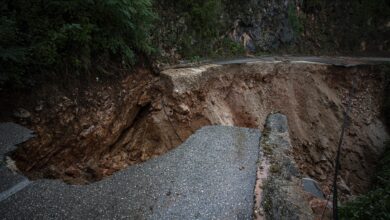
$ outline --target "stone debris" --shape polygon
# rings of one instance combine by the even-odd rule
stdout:
[[[25,109],[21,108],[18,108],[13,114],[14,117],[22,119],[27,119],[31,117],[31,113]]]
[[[302,181],[304,190],[309,193],[321,199],[325,199],[324,193],[322,192],[320,187],[316,181],[310,178],[303,178]]]

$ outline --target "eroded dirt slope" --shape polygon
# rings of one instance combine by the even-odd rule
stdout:
[[[32,127],[37,132],[38,137],[24,146],[14,156],[20,169],[29,176],[35,178],[60,178],[68,182],[81,184],[100,179],[129,165],[141,162],[162,154],[178,145],[202,126],[212,124],[231,125],[262,129],[266,118],[270,112],[280,112],[287,115],[294,149],[294,157],[302,173],[321,181],[326,193],[331,182],[331,171],[342,121],[342,114],[348,92],[355,80],[356,92],[352,100],[351,125],[347,133],[342,158],[342,178],[340,182],[345,194],[364,192],[370,182],[370,177],[387,136],[385,129],[380,119],[381,100],[384,83],[384,74],[376,67],[363,66],[347,68],[328,65],[297,63],[276,63],[258,62],[249,64],[213,65],[191,68],[167,70],[156,76],[141,70],[124,80],[119,88],[103,87],[82,95],[80,99],[95,100],[80,108],[76,100],[66,98],[50,110],[34,113],[33,118],[40,114],[41,121],[34,123]],[[51,111],[51,117],[44,117],[47,111]]]
[[[369,183],[371,174],[374,168],[375,161],[383,146],[383,142],[387,137],[385,129],[379,118],[382,100],[383,82],[383,76],[376,70],[369,67],[344,68],[321,65],[299,64],[280,64],[251,64],[220,67],[210,67],[207,71],[200,73],[183,73],[179,70],[174,70],[167,74],[172,76],[176,91],[173,95],[173,103],[185,103],[192,112],[184,118],[189,118],[187,127],[195,127],[194,122],[205,120],[212,124],[223,124],[247,127],[262,127],[268,114],[272,112],[280,112],[288,116],[294,148],[294,156],[302,172],[321,181],[326,185],[330,184],[331,179],[328,175],[332,169],[336,146],[341,128],[343,107],[345,107],[346,97],[355,78],[356,93],[352,100],[353,105],[351,126],[346,138],[342,163],[345,191],[360,192],[366,188]],[[192,87],[192,92],[187,92],[188,87]],[[185,130],[183,124],[179,131]]]

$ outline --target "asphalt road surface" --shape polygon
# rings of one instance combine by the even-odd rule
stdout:
[[[34,181],[24,188],[6,199],[0,202],[0,219],[7,219],[168,219],[250,219],[253,213],[254,195],[254,189],[256,178],[256,168],[259,152],[260,130],[254,129],[220,126],[208,126],[199,130],[180,146],[164,155],[141,164],[132,166],[101,181],[84,186],[67,185],[58,180],[42,180]]]

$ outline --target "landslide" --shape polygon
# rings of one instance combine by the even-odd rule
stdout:
[[[140,69],[123,80],[119,86],[99,85],[76,97],[63,97],[53,106],[44,103],[42,111],[32,113],[31,128],[36,131],[37,137],[28,142],[13,155],[20,170],[32,179],[43,178],[56,178],[72,184],[85,184],[100,180],[130,165],[137,164],[158,156],[176,147],[202,126],[219,124],[262,129],[266,118],[270,113],[281,112],[287,116],[293,145],[293,157],[304,175],[317,179],[321,184],[325,193],[329,193],[334,159],[348,93],[355,81],[356,92],[352,98],[351,124],[346,134],[341,161],[341,177],[339,182],[345,196],[363,192],[368,188],[377,159],[383,150],[383,142],[389,137],[381,120],[381,110],[385,80],[385,76],[378,67],[364,66],[346,68],[327,65],[288,62],[278,63],[257,62],[249,64],[211,65],[191,68],[173,69],[164,71],[158,76],[152,75],[149,70]]]

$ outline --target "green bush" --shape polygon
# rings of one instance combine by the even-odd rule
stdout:
[[[354,200],[341,207],[340,212],[341,219],[350,220],[367,220],[365,219],[385,220],[390,219],[390,147],[388,143],[382,158],[378,165],[378,171],[376,177],[374,181],[374,187],[371,191],[364,195],[359,196]]]
[[[295,34],[297,35],[301,34],[304,30],[303,22],[302,18],[299,17],[297,12],[295,4],[290,3],[288,6],[288,19],[291,26],[294,31]]]
[[[340,209],[341,219],[350,220],[365,220],[369,219],[376,220],[385,220],[390,219],[390,188],[388,187],[386,188],[379,188],[372,191],[364,195],[359,197],[354,201],[349,203],[345,206]]]
[[[81,74],[100,69],[104,70],[104,66],[111,61],[115,61],[127,67],[133,64],[136,60],[136,54],[143,53],[152,53],[149,34],[155,16],[152,10],[151,0],[5,0],[0,3],[0,64],[2,71],[0,78],[0,87],[6,83],[13,84],[29,84],[50,74]]]
[[[228,56],[226,57],[232,56],[236,56],[240,55],[245,54],[245,49],[243,45],[239,43],[234,41],[231,39],[227,37],[225,37],[216,44],[216,47],[219,49],[215,52],[220,56]]]
[[[188,41],[183,44],[181,53],[192,56],[194,55],[207,56],[212,54],[214,50],[213,46],[220,33],[219,33],[221,24],[219,16],[222,12],[222,5],[220,0],[182,0],[178,2],[182,5],[181,6],[187,24],[190,28],[190,32],[188,33],[191,37],[190,38],[195,40]]]

